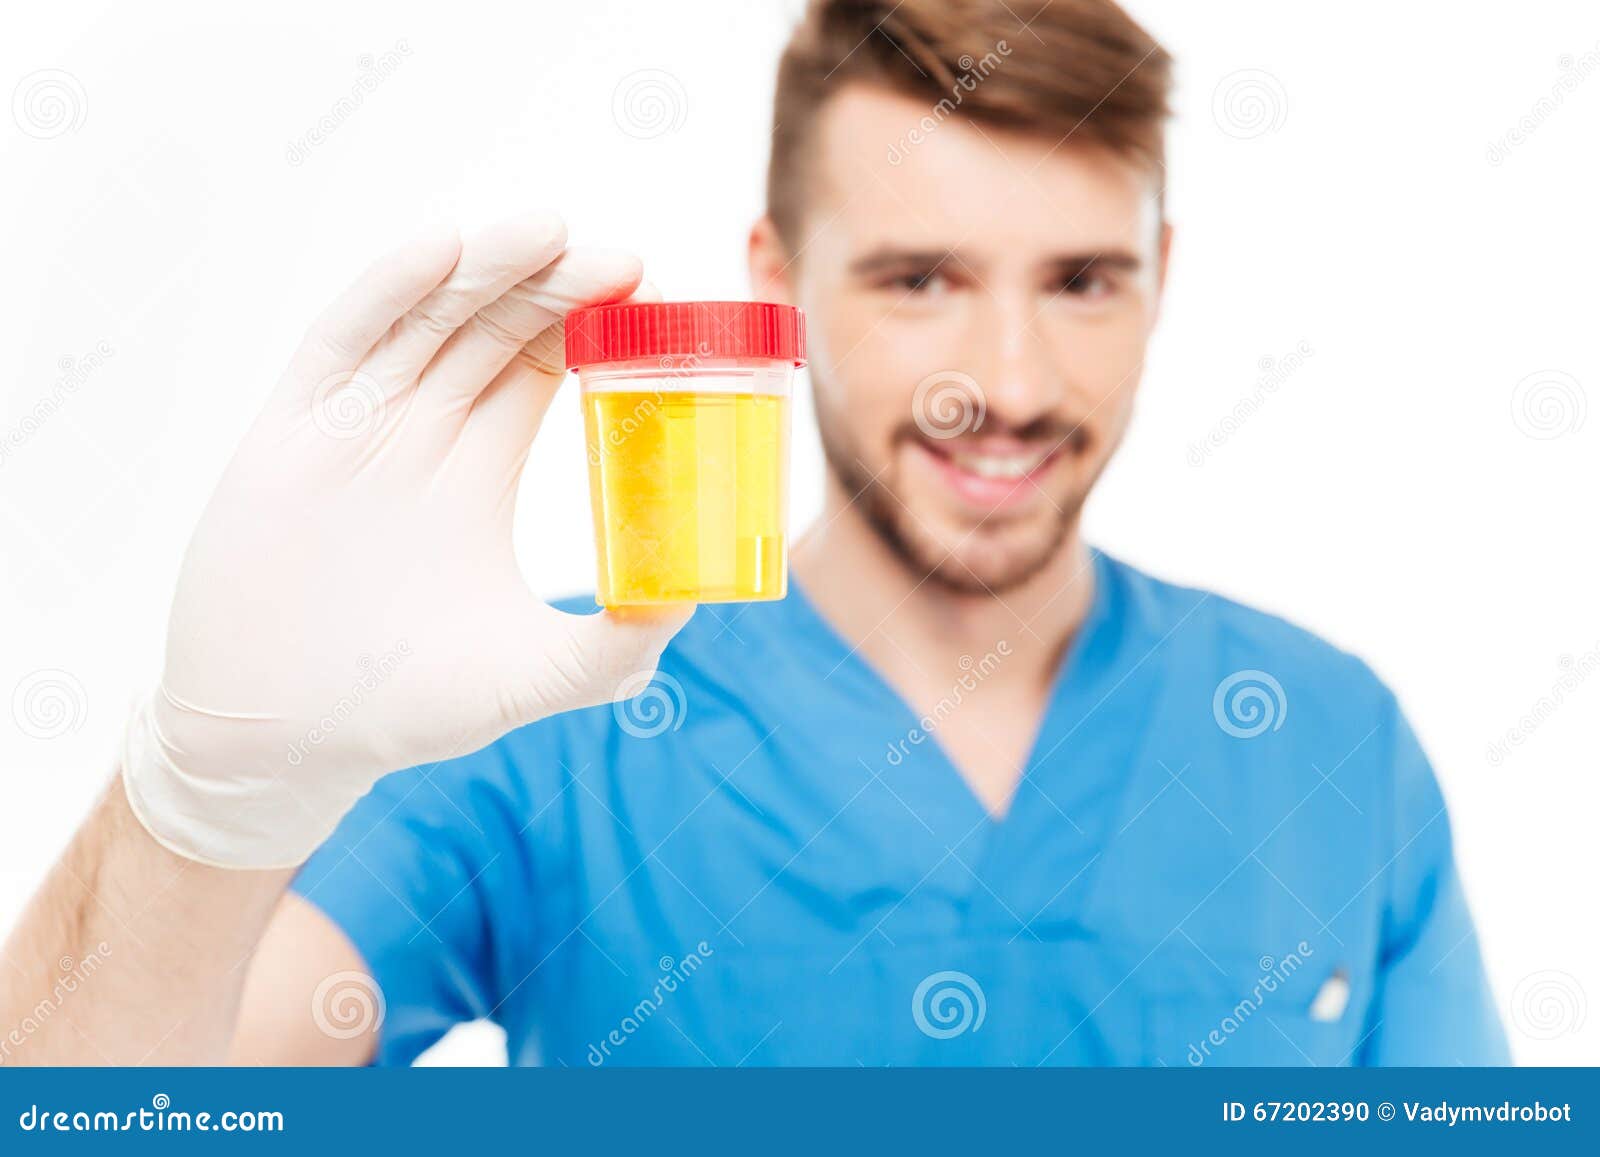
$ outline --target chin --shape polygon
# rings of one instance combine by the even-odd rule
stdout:
[[[942,527],[937,535],[928,532],[929,520],[919,521],[907,515],[895,528],[890,542],[918,575],[949,590],[962,594],[1001,595],[1022,585],[1048,567],[1065,546],[1072,519],[1055,517],[1054,509],[1049,520],[1029,520],[1029,524]]]
[[[1048,491],[1035,485],[1031,493],[1022,491],[1019,501],[988,509],[952,493],[947,485],[930,483],[930,476],[908,469],[891,454],[880,469],[870,469],[850,437],[837,431],[823,410],[818,412],[823,450],[832,473],[875,535],[915,579],[961,594],[996,596],[1023,585],[1051,564],[1066,546],[1078,521],[1087,486],[1081,484],[1082,464],[1063,455]]]

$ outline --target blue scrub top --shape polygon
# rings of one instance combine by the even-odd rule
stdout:
[[[1114,1065],[1505,1064],[1509,1056],[1452,856],[1449,824],[1433,772],[1392,696],[1363,663],[1285,622],[1205,592],[1172,586],[1098,552],[1093,606],[1069,649],[1008,815],[992,820],[936,741],[940,717],[1005,655],[970,656],[951,672],[951,697],[921,721],[795,589],[783,602],[702,608],[665,653],[657,680],[640,700],[565,714],[519,730],[474,755],[386,777],[302,870],[294,887],[343,928],[385,996],[378,1062],[406,1064],[458,1022],[488,1017],[505,1027],[513,1064]]]

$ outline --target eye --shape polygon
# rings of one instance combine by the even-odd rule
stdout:
[[[1107,272],[1093,265],[1068,273],[1054,289],[1059,296],[1090,300],[1096,300],[1104,297],[1111,293],[1115,287],[1113,280]]]
[[[895,275],[886,282],[887,287],[902,294],[920,297],[940,297],[952,288],[951,279],[939,268],[906,272]]]

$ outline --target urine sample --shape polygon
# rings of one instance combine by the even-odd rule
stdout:
[[[597,558],[597,601],[606,606],[780,599],[787,593],[787,526],[790,399],[794,369],[804,361],[804,319],[795,308],[766,303],[695,302],[691,303],[629,303],[574,311],[566,320],[567,364],[578,369],[584,414]]]

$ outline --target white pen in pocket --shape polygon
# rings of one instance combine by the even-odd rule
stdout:
[[[1321,985],[1311,1003],[1309,1010],[1310,1019],[1317,1022],[1331,1023],[1341,1019],[1349,1003],[1351,988],[1347,973],[1343,968],[1336,968]]]

